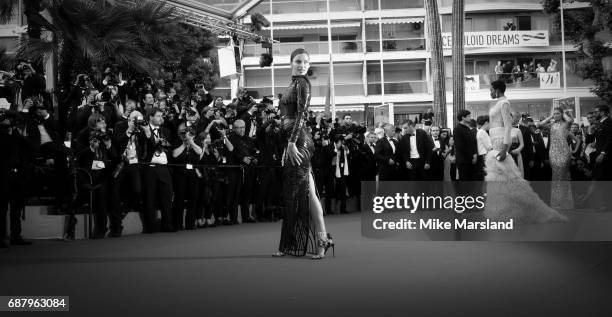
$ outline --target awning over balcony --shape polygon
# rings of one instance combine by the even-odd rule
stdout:
[[[383,19],[381,20],[383,24],[395,24],[414,23],[422,23],[424,22],[424,18],[407,18],[405,19]],[[373,20],[367,20],[366,23],[369,24],[378,24],[380,20],[375,19]]]
[[[287,30],[308,29],[326,29],[328,24],[296,24],[294,25],[273,25],[274,30]],[[360,22],[351,23],[331,24],[331,28],[343,28],[360,27]],[[262,28],[266,31],[272,28]]]

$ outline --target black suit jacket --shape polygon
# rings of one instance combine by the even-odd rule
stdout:
[[[389,142],[391,141],[385,137],[378,140],[376,144],[375,151],[375,155],[378,165],[379,175],[389,171],[389,169],[394,169],[398,162],[398,146],[396,143],[396,151],[397,152],[393,153],[393,149]],[[389,165],[389,159],[394,159],[392,160],[396,162],[394,166]]]
[[[361,173],[361,180],[370,181],[374,181],[377,173],[377,163],[375,153],[375,146],[373,151],[368,144],[363,144],[360,149],[362,158]]]
[[[421,159],[423,159],[424,164],[431,164],[431,157],[433,146],[431,139],[424,130],[420,129],[415,130],[416,136],[416,144],[418,153]],[[410,139],[411,135],[407,134],[400,139],[399,144],[399,151],[402,158],[402,162],[405,162],[409,160],[411,156],[411,152]]]
[[[541,166],[541,164],[549,159],[548,152],[548,148],[546,144],[545,146],[544,140],[541,134],[534,134],[533,137],[534,137],[534,141],[533,145],[535,146],[535,152],[533,153],[533,157],[534,165],[537,167]]]
[[[151,136],[147,138],[145,135],[144,139],[145,141],[144,152],[142,156],[144,163],[150,163],[154,155],[157,144],[152,130],[151,132]],[[172,179],[169,168],[157,168],[150,172],[156,173],[158,178],[163,182],[168,184],[172,184]],[[168,143],[172,144],[172,136],[169,129],[162,126],[158,129],[159,137],[165,139]],[[172,159],[172,154],[169,149],[165,148],[164,150],[169,164]]]
[[[470,128],[463,124],[459,124],[454,128],[453,133],[455,145],[455,150],[456,164],[472,164],[473,155],[477,155],[477,143],[475,135]]]
[[[595,132],[595,136],[596,142],[595,147],[598,153],[605,152],[608,157],[612,154],[612,123],[612,118],[607,117],[604,121],[600,123],[598,128]]]
[[[531,137],[532,135],[530,128],[522,125],[520,125],[519,128],[523,137],[524,146],[521,152],[522,160],[523,160],[523,164],[526,165],[531,161],[533,161],[533,155],[534,157],[533,149],[533,145]]]

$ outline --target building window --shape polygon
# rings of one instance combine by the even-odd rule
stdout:
[[[531,20],[531,16],[518,16],[516,17],[517,25],[517,29],[520,30],[532,30]]]

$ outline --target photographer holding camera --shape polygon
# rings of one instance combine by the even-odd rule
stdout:
[[[112,182],[114,199],[113,200],[113,209],[110,216],[120,221],[123,217],[123,212],[128,210],[142,212],[142,188],[140,168],[139,163],[144,162],[146,153],[145,145],[146,143],[146,137],[144,131],[144,127],[148,125],[141,113],[137,111],[131,111],[127,120],[116,124],[114,136],[118,155],[120,155],[120,161],[115,169],[113,173]],[[118,230],[111,230],[110,237],[117,237],[121,236],[122,227],[117,227]]]
[[[280,119],[273,110],[264,110],[260,115],[264,117],[262,126],[258,128],[256,135],[256,146],[260,151],[258,157],[259,163],[263,166],[257,170],[257,175],[259,180],[256,205],[256,212],[257,220],[273,221],[280,217],[280,189],[279,185],[281,179],[280,170],[283,148],[280,125]]]
[[[106,125],[101,114],[94,113],[90,117],[89,121],[90,127],[79,135],[79,143],[83,138],[87,137],[87,147],[82,143],[78,144],[82,147],[77,155],[77,162],[78,166],[88,171],[92,178],[92,187],[84,190],[82,192],[92,191],[92,199],[91,204],[94,215],[94,239],[99,239],[104,238],[108,229],[107,227],[109,215],[109,211],[113,206],[109,204],[113,199],[113,195],[110,187],[112,174],[115,162],[118,158],[116,150],[113,145],[112,138],[110,134],[106,131]],[[112,233],[120,230],[121,224],[121,220],[111,216],[110,228]],[[84,175],[80,174],[83,177],[79,183],[84,185],[90,182]]]
[[[34,157],[40,157],[45,160],[46,165],[53,165],[52,176],[48,178],[54,181],[50,186],[54,192],[57,207],[61,207],[64,202],[66,195],[68,168],[67,159],[72,151],[63,144],[62,131],[58,122],[50,114],[51,106],[47,101],[43,102],[42,98],[31,97],[26,100],[26,105],[31,104],[28,110],[29,112],[23,115],[24,133],[32,150]]]
[[[166,166],[168,163],[171,134],[168,128],[161,126],[164,124],[163,113],[161,109],[154,107],[149,110],[147,115],[149,124],[143,127],[146,139],[145,145],[146,153],[143,163],[148,164],[141,170],[142,176],[144,197],[143,216],[143,233],[153,233],[157,231],[156,218],[156,203],[158,199],[162,217],[161,222],[161,230],[167,232],[175,232],[176,230],[173,225],[171,209],[172,203],[173,184],[170,169]]]
[[[191,125],[189,128],[185,122],[178,125],[178,139],[181,143],[173,149],[172,155],[174,163],[180,164],[174,168],[174,191],[173,214],[174,228],[180,231],[183,227],[187,230],[191,230],[195,229],[196,219],[196,212],[198,200],[199,188],[199,179],[201,175],[194,166],[198,163],[203,152],[202,148],[195,142],[195,130]],[[186,208],[187,206],[186,214],[182,217],[185,210],[185,200],[187,200]]]
[[[37,96],[45,91],[45,82],[43,77],[37,74],[36,70],[32,67],[32,63],[29,61],[21,61],[17,66],[16,76],[21,84],[20,96],[22,103],[26,99],[30,97]]]
[[[235,168],[229,170],[229,193],[228,201],[231,203],[230,208],[230,216],[232,223],[237,224],[237,209],[239,203],[241,207],[241,211],[242,221],[248,223],[255,222],[254,218],[249,215],[249,207],[255,186],[255,171],[253,167],[258,164],[256,157],[256,149],[253,140],[245,134],[245,122],[239,119],[234,122],[233,133],[230,134],[229,139],[234,147],[231,156],[232,165],[241,165],[243,169]]]
[[[222,166],[231,164],[231,153],[234,149],[233,145],[225,135],[225,130],[221,130],[222,138],[213,141],[208,134],[204,140],[203,148],[204,154],[201,161],[203,165],[208,165],[203,170],[208,176],[210,183],[211,196],[209,208],[206,208],[204,216],[205,220],[204,226],[233,225],[229,218],[229,207],[230,205],[228,197],[229,193],[229,168],[217,168]],[[215,219],[214,224],[212,221],[213,212]]]
[[[4,152],[0,157],[0,249],[8,248],[8,244],[5,242],[7,225],[7,214],[10,204],[10,211],[9,215],[10,223],[10,237],[9,241],[11,245],[28,245],[32,243],[24,240],[21,236],[21,216],[25,208],[26,190],[28,182],[28,177],[31,171],[31,165],[32,159],[30,150],[26,140],[21,133],[16,127],[17,113],[0,110],[0,147]]]

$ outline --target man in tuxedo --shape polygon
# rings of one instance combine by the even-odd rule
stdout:
[[[378,164],[379,181],[391,181],[396,180],[396,176],[398,169],[398,160],[399,154],[397,150],[398,142],[395,138],[395,127],[391,124],[388,123],[384,125],[385,136],[377,141],[375,149],[375,154]]]
[[[164,122],[162,110],[156,107],[151,107],[147,115],[149,124],[143,127],[146,139],[145,141],[146,153],[143,162],[147,164],[141,171],[144,197],[143,216],[143,233],[152,233],[157,231],[155,218],[156,204],[158,199],[162,217],[162,231],[171,232],[177,231],[173,226],[172,211],[172,202],[173,186],[171,174],[167,164],[170,157],[169,148],[171,145],[171,134],[169,130],[162,126]]]
[[[525,115],[521,117],[518,123],[518,128],[520,129],[523,139],[524,146],[521,151],[522,163],[523,161],[524,178],[529,181],[532,177],[530,171],[534,163],[533,155],[534,156],[532,139],[531,130],[528,126],[527,119],[530,119]]]
[[[453,132],[455,144],[456,164],[458,171],[460,181],[470,181],[474,180],[474,171],[477,161],[477,145],[475,133],[473,133],[470,125],[472,120],[470,111],[463,109],[458,112],[457,117],[459,124],[454,128]]]
[[[527,118],[525,121],[530,129],[530,134],[532,138],[532,149],[533,157],[532,155],[533,164],[530,168],[531,179],[530,179],[532,188],[538,193],[543,201],[548,202],[550,201],[550,187],[551,171],[549,161],[548,143],[542,132],[531,118]]]
[[[362,158],[362,162],[360,174],[361,176],[361,181],[375,181],[376,179],[377,172],[376,155],[375,157],[377,136],[373,131],[370,131],[365,134],[365,143],[361,146]]]
[[[433,145],[431,140],[425,131],[421,129],[416,129],[415,125],[410,119],[403,124],[403,128],[406,133],[402,137],[399,143],[399,152],[401,156],[401,166],[406,172],[407,180],[416,181],[421,181],[426,180],[425,176],[425,172],[430,170],[431,166],[431,156],[433,148]]]
[[[427,173],[426,171],[427,179],[433,181],[443,181],[444,175],[444,150],[441,143],[439,136],[440,136],[440,126],[432,125],[430,129],[430,136],[433,147],[431,151],[431,167]]]
[[[596,109],[596,117],[599,122],[599,126],[595,133],[595,139],[596,141],[595,146],[596,154],[595,162],[594,179],[600,181],[608,181],[611,179],[612,169],[610,156],[612,153],[612,120],[609,116],[609,106],[605,105],[599,105]]]

